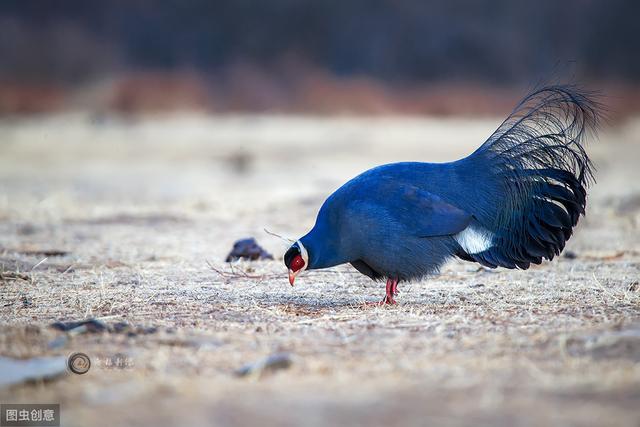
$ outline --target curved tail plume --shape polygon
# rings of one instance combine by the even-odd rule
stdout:
[[[584,137],[598,126],[601,107],[592,95],[573,86],[549,86],[537,90],[525,97],[512,113],[470,158],[488,167],[489,180],[494,183],[502,201],[493,207],[491,229],[495,232],[492,247],[480,253],[467,255],[488,267],[528,268],[531,263],[539,264],[543,258],[550,259],[559,254],[564,247],[586,206],[586,188],[594,181],[593,174],[594,168],[583,146]]]

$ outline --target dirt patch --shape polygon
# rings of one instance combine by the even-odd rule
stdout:
[[[322,309],[301,305],[287,304],[279,306],[279,310],[288,315],[296,316],[311,317],[320,317],[323,313]]]

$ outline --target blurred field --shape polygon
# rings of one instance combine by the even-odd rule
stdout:
[[[69,114],[0,122],[0,355],[23,358],[85,351],[95,362],[122,352],[132,361],[132,366],[111,370],[96,364],[88,373],[0,390],[0,402],[61,403],[64,426],[178,425],[599,425],[634,426],[640,422],[640,120],[630,120],[604,132],[589,147],[598,170],[587,213],[565,251],[571,254],[526,271],[486,270],[469,263],[451,262],[440,275],[418,283],[399,285],[398,307],[364,308],[362,302],[380,300],[385,289],[347,267],[308,273],[290,287],[280,257],[288,245],[263,229],[296,239],[310,228],[323,199],[348,178],[371,166],[398,160],[449,161],[469,154],[497,127],[498,119],[324,118],[305,117],[176,115],[126,119],[97,115]],[[88,333],[70,336],[57,347],[50,343],[63,334],[48,327],[54,321],[97,317],[110,326],[124,320],[145,333]],[[235,239],[254,236],[277,260],[229,265],[223,262]],[[257,378],[238,378],[233,374],[238,367],[278,351],[292,354],[292,367]]]

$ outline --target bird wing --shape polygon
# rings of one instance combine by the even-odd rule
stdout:
[[[415,235],[421,237],[430,237],[452,235],[460,232],[469,226],[472,219],[472,215],[457,207],[445,201],[437,195],[411,185],[404,185],[399,188],[397,204],[391,208],[395,217],[406,226]]]

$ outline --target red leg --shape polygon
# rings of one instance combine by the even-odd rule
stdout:
[[[397,293],[397,289],[398,279],[388,279],[386,285],[386,294],[384,298],[380,303],[382,305],[386,304],[393,305],[397,304],[394,297]]]
[[[393,305],[397,304],[394,298],[395,295],[397,295],[397,291],[398,279],[388,279],[386,283],[386,292],[385,296],[382,301],[376,302],[366,302],[365,304],[366,306],[377,305],[375,306],[384,305]]]

